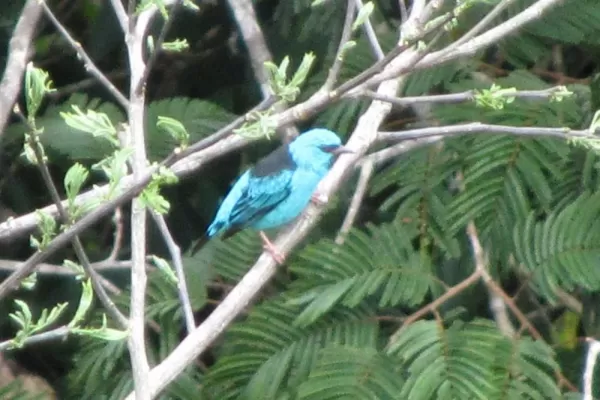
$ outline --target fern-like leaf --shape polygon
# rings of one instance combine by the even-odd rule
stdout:
[[[399,222],[372,229],[370,235],[357,230],[350,233],[342,246],[337,246],[331,241],[324,240],[302,251],[300,255],[301,261],[293,264],[291,270],[299,276],[291,291],[294,304],[306,304],[306,308],[296,317],[295,325],[302,326],[311,324],[338,304],[351,308],[360,304],[368,298],[376,299],[380,307],[403,305],[415,305],[421,303],[429,291],[432,280],[430,259],[425,255],[413,249],[411,237]]]

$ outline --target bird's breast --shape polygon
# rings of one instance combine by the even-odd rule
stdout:
[[[318,184],[325,174],[312,170],[296,170],[292,176],[290,195],[272,210],[257,221],[252,224],[252,228],[261,230],[275,228],[288,223],[292,221],[301,214],[308,204]]]

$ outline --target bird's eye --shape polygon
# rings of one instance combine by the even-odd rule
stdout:
[[[329,153],[334,152],[338,147],[339,149],[339,145],[323,145],[319,147],[321,148],[320,149],[325,152]]]

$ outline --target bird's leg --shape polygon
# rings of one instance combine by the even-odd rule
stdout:
[[[269,239],[266,234],[262,231],[259,232],[261,238],[263,242],[263,249],[269,253],[278,264],[283,264],[285,261],[285,255],[280,252],[276,247]]]
[[[329,197],[324,194],[318,192],[314,192],[311,197],[311,201],[315,204],[321,206],[323,206],[327,204],[329,200],[328,198]]]

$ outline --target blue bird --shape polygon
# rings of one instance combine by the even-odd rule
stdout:
[[[275,247],[265,234],[264,230],[278,227],[290,222],[300,215],[311,200],[318,184],[327,173],[336,155],[352,151],[342,146],[340,138],[330,130],[317,128],[300,135],[290,143],[281,146],[261,160],[252,168],[246,171],[236,182],[223,201],[213,221],[208,228],[206,234],[208,238],[228,232],[235,231],[248,227],[259,231],[265,248],[279,264],[283,263],[284,257]]]

